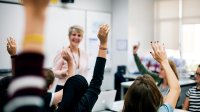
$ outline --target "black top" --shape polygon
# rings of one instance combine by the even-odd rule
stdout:
[[[98,98],[98,94],[99,95],[101,91],[100,88],[102,84],[103,77],[106,60],[105,58],[97,57],[94,70],[93,77],[88,87],[86,79],[83,76],[79,75],[75,75],[75,76],[69,78],[66,82],[64,86],[63,93],[63,97],[61,102],[57,110],[57,112],[90,112]]]
[[[12,76],[6,76],[1,79],[0,80],[0,112],[4,111],[3,110],[4,105],[7,103],[7,89],[10,82],[11,82]]]

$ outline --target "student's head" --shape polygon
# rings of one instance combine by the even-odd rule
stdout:
[[[175,74],[177,78],[177,80],[178,78],[179,80],[178,75],[175,63],[171,60],[169,58],[168,61],[170,65],[170,66]],[[159,77],[163,79],[166,78],[166,74],[162,66],[161,65],[160,70]]]
[[[75,26],[71,26],[69,29],[69,33],[68,34],[70,42],[71,45],[74,46],[78,46],[82,40],[83,38],[83,34],[84,32],[82,27],[78,25],[73,25]]]
[[[47,89],[46,87],[47,90],[51,89],[55,78],[54,75],[53,71],[49,69],[45,68],[43,70],[44,76],[46,83],[46,85]]]
[[[195,78],[197,83],[200,84],[200,65],[198,65],[198,67],[195,73]]]
[[[157,112],[158,108],[163,104],[163,97],[161,93],[159,91],[156,85],[154,80],[153,80],[151,76],[147,75],[145,75],[137,78],[134,82],[129,88],[125,96],[125,99],[123,112],[133,112],[134,109],[134,112]]]
[[[74,111],[74,110],[76,106],[83,96],[88,88],[88,84],[86,79],[81,75],[75,75],[71,77],[66,81],[66,82],[63,89],[63,95],[62,99],[64,100],[68,100],[66,101],[61,101],[61,104],[59,106],[62,111],[65,111],[61,109],[64,109],[71,112]],[[71,106],[70,107],[66,107],[66,106],[65,102],[66,104],[69,100],[70,99],[74,99],[70,101]]]

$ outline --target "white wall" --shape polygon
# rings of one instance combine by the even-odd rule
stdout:
[[[99,11],[105,12],[109,12],[113,11],[111,9],[111,0],[74,0],[74,3],[72,4],[67,4],[68,9],[69,8],[82,9],[86,10]]]
[[[129,29],[128,36],[129,47],[128,56],[128,61],[129,69],[131,72],[137,70],[135,63],[133,60],[132,50],[132,46],[133,44],[137,44],[137,42],[140,42],[140,48],[138,52],[139,56],[149,55],[150,49],[150,40],[151,42],[154,38],[154,0],[129,0],[129,22],[128,31]]]
[[[77,11],[81,11],[85,12],[85,16],[87,11],[102,12],[111,13],[112,11],[111,0],[75,0],[75,2],[70,4],[67,4],[66,6],[66,10],[70,9]],[[12,20],[16,17],[12,17],[15,15],[10,16],[11,17],[5,16],[3,16],[4,18],[2,18],[1,17],[0,21],[6,21],[5,24],[6,25],[12,25],[16,26],[14,28],[18,27],[20,29],[20,32],[16,31],[16,33],[12,34],[6,33],[8,34],[2,35],[5,39],[6,37],[7,36],[12,36],[16,37],[16,35],[19,35],[20,38],[23,33],[22,31],[21,33],[21,29],[23,32],[23,27],[24,25],[19,23],[23,23],[24,19],[23,17],[24,17],[23,13],[17,13],[13,12],[15,14],[19,14],[15,16],[18,16],[23,18],[19,20],[22,22],[18,23],[21,25],[16,25],[12,24],[12,22],[16,23],[17,22]],[[106,84],[107,82],[107,80],[111,80],[110,77],[110,72],[105,72],[105,76],[104,78],[105,80],[103,81],[102,90],[108,89],[112,89],[113,88],[112,84]],[[9,8],[11,11],[14,11],[10,9],[14,9],[12,7],[21,7],[20,5],[10,5],[11,7],[4,8],[4,9],[0,11],[2,14],[6,14],[6,12],[10,14],[12,13],[10,11],[9,13]],[[2,45],[4,44],[0,44],[0,48],[3,49],[0,54],[5,54],[6,50],[5,46]],[[10,32],[15,32],[10,29],[5,29],[5,27],[1,26],[0,29],[3,28],[1,31]],[[15,3],[18,3],[18,0],[2,0],[5,1],[11,2]],[[10,59],[7,53],[5,57],[5,55],[1,55],[7,60],[11,60]],[[61,7],[60,3],[55,5],[51,5],[51,7]],[[53,10],[55,13],[55,17],[59,17],[57,16],[62,12],[57,12],[54,10]],[[85,23],[84,23],[86,26],[86,18],[74,18],[74,20],[79,19],[85,19]],[[5,61],[1,60],[0,63],[3,67]],[[50,44],[55,43],[54,41],[52,42],[51,39],[47,39],[46,41],[51,41]],[[59,22],[62,21],[66,21],[61,18],[59,18]],[[7,68],[9,68],[11,67],[10,62],[8,66],[7,64]],[[65,10],[58,8],[54,8],[56,9],[64,11]],[[46,29],[54,29],[56,28],[51,27],[49,28]],[[20,8],[20,11],[23,11],[23,8]],[[16,44],[20,45],[21,43],[19,42]],[[65,17],[70,15],[62,15],[65,16]],[[60,30],[61,29],[56,29],[59,30],[58,32],[60,32]],[[2,40],[2,36],[0,39],[1,40]],[[4,42],[6,41],[2,41],[0,42]],[[5,17],[9,17],[7,18],[5,18]],[[56,19],[54,18],[53,18],[51,19]],[[49,44],[48,44],[46,45],[51,45]],[[85,25],[84,28],[86,27]],[[64,29],[65,30],[68,28]],[[1,5],[3,5],[2,3]],[[50,64],[49,66],[51,66]],[[47,22],[48,24],[48,21]],[[55,31],[56,33],[56,30]],[[19,33],[21,34],[18,34]],[[1,58],[2,59],[2,56]]]
[[[104,79],[102,87],[102,90],[111,89],[115,88],[114,87],[114,74],[116,71],[117,65],[127,65],[132,66],[129,68],[134,68],[133,66],[128,63],[129,61],[132,65],[133,61],[131,63],[130,59],[133,59],[131,53],[132,43],[138,41],[140,41],[141,45],[141,50],[140,48],[139,54],[142,55],[149,51],[148,49],[149,47],[149,42],[153,39],[154,33],[153,35],[154,29],[154,20],[153,22],[154,14],[154,0],[75,0],[75,3],[71,4],[67,4],[67,8],[71,9],[75,9],[87,11],[93,11],[108,12],[112,14],[112,30],[111,28],[112,38],[112,52],[111,61],[112,67],[111,72],[105,72]],[[128,40],[128,51],[118,51],[116,47],[116,41],[118,40]]]
[[[133,44],[138,42],[138,40],[141,44],[139,52],[140,55],[144,55],[148,53],[149,53],[150,47],[150,41],[152,41],[154,37],[154,0],[112,0],[112,10],[113,16],[112,20],[113,24],[112,25],[112,43],[113,47],[112,64],[113,65],[112,72],[116,72],[116,69],[117,65],[122,65],[124,64],[130,66],[129,69],[131,71],[137,70],[136,66],[132,63],[134,63],[132,53],[132,46]],[[128,51],[117,51],[116,48],[116,41],[120,39],[123,39],[128,40]]]
[[[112,34],[112,57],[111,55],[112,63],[112,69],[110,74],[106,76],[110,77],[108,78],[110,79],[106,79],[108,84],[110,84],[109,88],[111,89],[114,88],[114,74],[117,70],[117,66],[120,65],[126,65],[127,63],[127,51],[118,51],[117,48],[116,44],[117,40],[127,40],[128,38],[128,0],[112,0],[112,30],[111,28]]]

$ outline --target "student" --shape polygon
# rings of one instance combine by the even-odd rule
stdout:
[[[189,89],[186,93],[186,97],[183,105],[183,109],[186,110],[195,112],[200,111],[200,102],[199,104],[200,100],[200,65],[198,65],[198,67],[195,73],[195,78],[197,85]]]
[[[23,44],[22,51],[16,58],[14,74],[13,80],[11,82],[8,88],[8,93],[9,99],[8,103],[4,106],[4,111],[7,112],[25,112],[23,111],[30,112],[41,112],[45,111],[44,108],[44,101],[42,97],[41,97],[44,93],[45,81],[43,77],[42,67],[44,58],[43,53],[43,36],[45,17],[45,10],[49,2],[49,0],[23,0],[25,7],[25,14],[26,20],[25,27],[25,31]]]
[[[143,75],[146,74],[152,76],[152,77],[156,82],[159,90],[163,96],[166,96],[168,94],[169,90],[169,86],[167,80],[166,74],[162,66],[160,66],[160,70],[159,74],[152,72],[145,68],[143,64],[141,62],[137,54],[138,48],[139,50],[140,43],[137,43],[139,44],[133,46],[133,53],[134,59],[138,68],[139,72]],[[177,72],[175,63],[171,60],[168,59],[168,61],[170,65],[170,66],[175,74],[177,79],[178,79],[178,74]]]
[[[75,66],[74,68],[75,74],[80,74],[84,76],[85,77],[87,77],[88,67],[88,57],[87,53],[79,48],[79,46],[83,38],[83,34],[84,32],[82,27],[78,25],[74,25],[69,28],[68,35],[69,40],[70,44],[61,50],[57,55],[54,60],[53,72],[54,72],[56,78],[58,78],[58,83],[56,87],[56,91],[63,89],[63,87],[67,79],[70,77],[67,71],[68,70],[67,61],[65,61],[61,55],[62,51],[69,51],[71,56],[73,57],[73,63]]]
[[[4,105],[7,103],[7,90],[10,83],[12,79],[13,74],[14,75],[13,71],[14,69],[14,65],[13,67],[14,63],[15,60],[14,59],[16,56],[16,44],[15,40],[11,37],[7,39],[7,50],[11,58],[12,64],[12,75],[6,76],[1,79],[0,80],[0,112],[4,111],[3,110]]]
[[[166,74],[167,81],[170,89],[169,93],[167,94],[165,99],[163,102],[163,97],[156,86],[155,82],[151,76],[145,75],[138,77],[129,88],[125,96],[125,98],[123,112],[169,112],[173,112],[174,107],[175,108],[178,98],[180,94],[180,86],[175,74],[171,68],[166,55],[165,48],[161,46],[158,42],[154,42],[156,43],[151,43],[152,49],[153,47],[153,52],[151,52],[152,55],[155,60],[159,62]]]
[[[51,93],[53,92],[48,92],[48,89],[49,91],[52,87],[54,82],[54,78],[55,79],[53,71],[49,69],[45,68],[43,70],[44,76],[46,83],[47,84],[45,90],[46,88],[46,92],[43,96],[45,103],[45,108],[47,111],[48,112],[53,112],[55,111],[57,106],[58,106],[58,103],[60,103],[63,95],[63,90],[57,91],[59,92]]]
[[[53,71],[49,69],[45,68],[43,70],[44,78],[46,82],[46,86],[45,90],[46,92],[43,96],[45,103],[45,109],[49,110],[47,111],[50,112],[51,112],[55,110],[58,104],[58,102],[59,104],[62,98],[63,92],[62,90],[61,90],[57,92],[53,93],[47,91],[50,90],[52,88],[54,80],[55,79]],[[7,50],[11,57],[12,61],[12,73],[14,74],[15,63],[14,63],[17,56],[16,53],[17,45],[16,47],[16,42],[14,38],[11,37],[7,39]],[[0,96],[2,100],[1,105],[5,104],[6,103],[7,93],[8,86],[13,76],[13,75],[11,76],[7,76],[3,78],[0,80],[1,96]]]
[[[95,66],[92,79],[89,86],[88,85],[86,79],[81,75],[75,75],[69,78],[66,82],[63,89],[63,97],[61,102],[57,110],[57,112],[90,112],[92,109],[100,93],[100,87],[102,83],[104,71],[104,69],[106,61],[107,43],[107,39],[109,30],[108,25],[102,25],[99,30],[98,35],[99,41],[100,39],[100,44],[98,56],[96,60]],[[71,69],[68,69],[72,71],[69,71],[70,75],[74,73],[73,69],[73,65],[71,60],[73,60],[69,53],[70,52],[64,52],[66,53],[64,57],[67,55],[67,58],[65,58],[69,63],[68,64]]]

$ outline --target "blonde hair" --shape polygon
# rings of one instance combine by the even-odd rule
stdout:
[[[84,30],[83,32],[83,28],[79,25],[74,25],[70,27],[68,33],[69,31],[68,35],[69,37],[72,33],[73,32],[77,32],[81,34],[83,37]]]
[[[170,66],[175,74],[177,78],[178,79],[179,79],[178,74],[176,67],[176,65],[172,60],[168,59],[168,61],[170,65]]]

